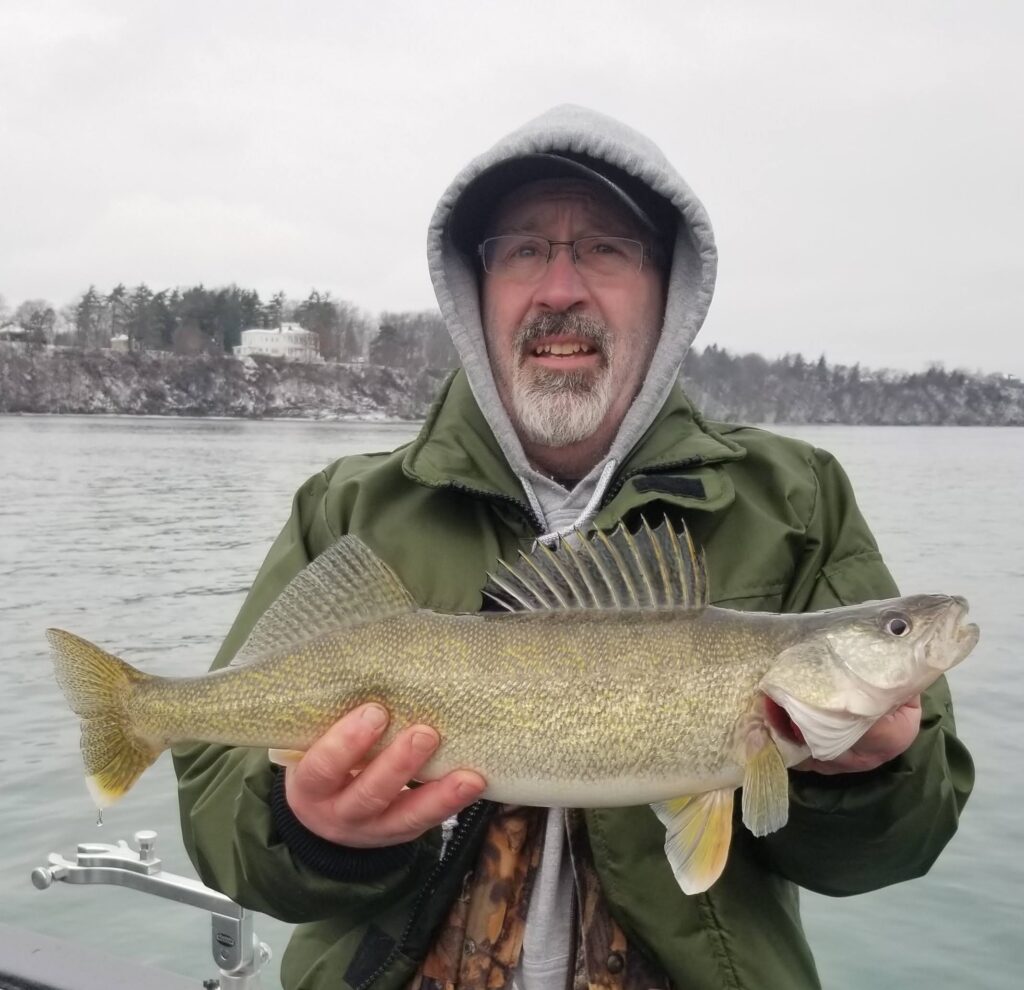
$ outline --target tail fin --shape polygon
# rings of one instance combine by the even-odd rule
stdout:
[[[163,747],[156,747],[134,734],[126,706],[133,686],[151,678],[83,639],[62,630],[48,629],[47,634],[58,681],[72,710],[81,717],[81,749],[86,772],[86,784],[98,808],[103,808],[115,802],[126,793],[145,769],[154,762]]]

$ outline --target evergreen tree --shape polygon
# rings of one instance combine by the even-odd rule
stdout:
[[[129,336],[129,349],[157,349],[159,342],[159,331],[156,325],[152,308],[154,295],[148,286],[142,283],[133,290],[126,303],[124,332]]]
[[[326,361],[335,361],[339,359],[340,342],[339,337],[340,323],[337,312],[328,292],[322,294],[314,288],[305,300],[296,307],[295,318],[305,329],[317,334],[319,339],[319,352]]]
[[[120,283],[106,296],[106,313],[108,326],[109,338],[125,334],[125,326],[128,316],[128,294],[124,283]]]
[[[177,314],[177,326],[175,332],[175,349],[178,350],[178,336],[183,333],[189,342],[187,352],[196,352],[208,349],[214,340],[216,330],[214,308],[211,302],[212,294],[201,284],[182,291]]]
[[[393,323],[382,323],[379,332],[370,344],[369,363],[394,368],[406,368],[410,359],[410,355],[416,351],[416,343],[408,326],[398,326]]]
[[[109,334],[106,330],[106,304],[103,297],[98,292],[93,284],[89,288],[75,306],[74,313],[74,324],[77,341],[80,346],[88,348],[96,348],[109,344]]]
[[[220,349],[229,353],[240,343],[240,334],[245,325],[242,292],[235,284],[212,293],[209,301],[211,308],[211,338]]]
[[[261,313],[263,306],[257,291],[253,290],[238,290],[241,320],[241,329],[255,328],[259,326]]]
[[[273,328],[280,327],[285,318],[285,313],[287,302],[284,292],[279,290],[266,305],[263,310],[263,315],[262,324],[264,328]]]
[[[177,325],[175,307],[181,296],[177,291],[162,290],[154,295],[151,304],[151,321],[154,337],[154,348],[162,350],[172,350],[174,343],[174,335]]]

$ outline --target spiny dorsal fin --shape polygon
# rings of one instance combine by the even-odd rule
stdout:
[[[317,637],[368,621],[382,619],[413,610],[416,606],[409,592],[386,564],[357,536],[344,536],[315,559],[291,581],[257,622],[232,664],[239,665],[292,649]]]
[[[600,531],[585,535],[579,531],[560,542],[552,549],[538,542],[529,554],[522,553],[515,565],[500,561],[496,573],[490,573],[484,593],[508,611],[572,609],[657,608],[701,609],[708,604],[708,584],[703,556],[684,527],[678,532],[665,519],[653,530],[645,520],[635,536],[620,524],[611,535]]]

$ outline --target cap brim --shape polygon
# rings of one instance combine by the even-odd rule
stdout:
[[[514,190],[529,183],[549,179],[578,179],[594,183],[628,211],[638,222],[664,242],[670,234],[663,219],[670,208],[666,202],[638,180],[617,169],[617,182],[602,172],[613,169],[606,163],[596,163],[603,167],[601,172],[574,158],[553,154],[533,154],[503,161],[482,172],[464,190],[454,208],[448,222],[448,235],[455,246],[468,255],[474,255],[498,202]],[[625,176],[633,186],[648,197],[656,197],[661,203],[657,219],[623,188],[621,176]],[[671,218],[671,231],[674,235],[675,219]]]

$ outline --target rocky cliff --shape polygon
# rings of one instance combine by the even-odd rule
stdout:
[[[22,344],[0,344],[0,413],[93,413],[204,416],[339,418],[422,418],[445,373],[425,371],[417,375],[378,366],[327,364],[291,364],[275,358],[237,358],[215,355],[179,356],[164,352],[122,353],[61,348],[30,348]]]
[[[423,418],[445,375],[445,371],[360,364],[296,364],[269,357],[238,359],[219,355],[179,356],[166,352],[116,353],[0,342],[0,413],[93,413],[342,419]],[[947,372],[936,366],[921,374],[871,371],[806,363],[797,357],[770,362],[757,355],[734,356],[713,347],[687,357],[682,385],[710,419],[756,423],[839,423],[861,425],[1024,425],[1024,384],[1009,376]]]

